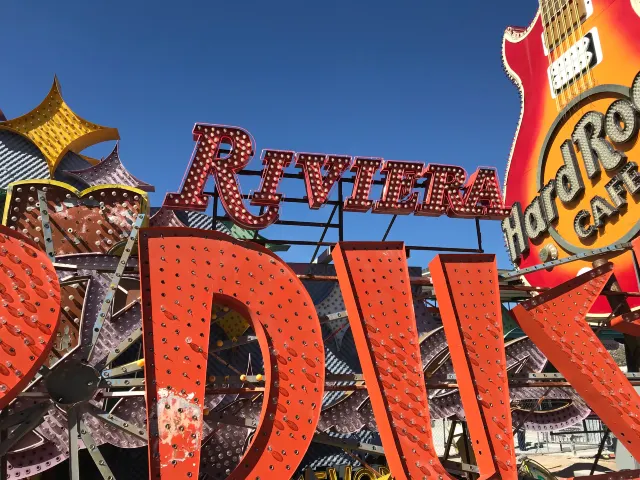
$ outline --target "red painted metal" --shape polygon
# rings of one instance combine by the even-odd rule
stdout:
[[[198,476],[210,324],[212,303],[226,305],[251,320],[263,353],[266,379],[261,419],[252,443],[229,479],[289,479],[300,463],[311,441],[319,416],[324,391],[325,361],[319,321],[311,299],[294,272],[275,255],[263,247],[234,240],[221,233],[182,228],[141,229],[140,253],[147,401],[150,446],[150,469],[153,478],[178,479]]]
[[[585,320],[587,314],[611,275],[613,267],[612,263],[607,263],[569,281],[515,307],[512,311],[519,325],[549,360],[565,377],[585,401],[636,459],[640,461],[640,397]]]
[[[4,408],[20,392],[24,389],[47,358],[53,344],[59,321],[60,305],[60,288],[56,273],[47,255],[36,246],[31,240],[7,227],[0,226],[0,408]]]
[[[404,244],[395,242],[341,242],[332,252],[334,262],[374,413],[390,470],[396,480],[432,478],[451,478],[441,464],[433,447],[427,394],[421,361],[418,336]]]
[[[480,216],[492,219],[501,219],[510,214],[510,208],[505,207],[500,191],[500,188],[497,169],[493,168],[480,168],[468,179],[465,190],[466,192],[464,200],[465,206],[464,210],[456,213],[458,216],[470,218]]]
[[[498,281],[497,268],[494,255],[472,255],[439,255],[430,263],[429,268],[433,281],[451,357],[455,371],[464,410],[481,479],[497,478],[518,480],[512,429],[509,393]]]
[[[462,167],[433,164],[428,164],[424,173],[430,176],[431,180],[429,189],[425,191],[424,199],[423,203],[419,204],[416,209],[416,215],[425,216],[438,216],[461,210],[464,206],[464,200],[460,190],[464,185],[466,178],[466,172]]]

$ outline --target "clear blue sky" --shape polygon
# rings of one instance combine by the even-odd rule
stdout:
[[[0,107],[9,119],[33,109],[49,90],[54,73],[60,78],[64,98],[76,112],[88,120],[120,129],[122,159],[133,174],[157,187],[151,203],[159,206],[167,191],[177,191],[193,147],[191,131],[195,121],[243,126],[253,134],[259,152],[264,148],[344,154],[462,165],[471,174],[479,164],[499,167],[502,179],[519,113],[519,95],[503,72],[501,61],[501,38],[506,25],[529,25],[537,6],[536,0],[450,1],[259,1],[130,1],[90,2],[73,0],[62,2],[3,2],[0,13],[0,24],[5,45],[0,56]],[[414,244],[475,246],[474,221],[409,217],[397,220],[389,239]],[[390,216],[350,214],[346,237],[355,240],[380,240]],[[509,267],[498,222],[482,222],[485,249],[498,255],[500,266]],[[268,237],[317,238],[319,230],[273,227],[263,233]],[[282,218],[327,219],[329,206],[317,212],[285,204]],[[289,260],[308,261],[312,251],[298,248],[284,257]],[[432,255],[414,255],[409,263],[425,267]],[[289,180],[283,190],[290,195],[301,195],[301,190]],[[102,146],[87,153],[103,156],[112,146]],[[256,186],[244,184],[245,193]],[[326,238],[335,241],[337,232]]]

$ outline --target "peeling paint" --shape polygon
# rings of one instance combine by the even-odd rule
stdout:
[[[198,405],[190,402],[194,397],[193,393],[186,395],[180,395],[166,389],[159,389],[158,394],[158,402],[157,407],[160,447],[161,465],[166,466],[187,460],[193,456],[194,452],[200,449],[202,433],[203,419],[202,409]]]

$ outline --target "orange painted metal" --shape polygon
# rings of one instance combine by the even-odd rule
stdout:
[[[396,242],[340,242],[332,254],[372,406],[390,470],[396,480],[432,478],[451,478],[440,463],[433,446],[428,400],[421,360],[416,322],[404,245]]]
[[[285,479],[291,477],[307,451],[319,418],[324,390],[325,362],[320,325],[311,298],[292,270],[270,251],[257,245],[237,241],[221,233],[185,228],[153,228],[140,230],[140,263],[143,309],[143,321],[151,478],[198,478],[211,312],[213,304],[228,306],[250,319],[263,354],[266,379],[261,419],[250,446],[229,479]]]
[[[585,316],[612,274],[613,264],[607,263],[554,288],[515,307],[512,311],[522,329],[550,361],[563,375],[593,410],[636,459],[640,461],[640,397],[585,320]]]
[[[60,306],[60,288],[57,276],[53,266],[47,255],[30,240],[8,227],[0,226],[0,408],[4,408],[27,386],[46,359],[53,345],[59,322]]]
[[[616,317],[611,320],[610,326],[611,328],[626,334],[633,336],[640,336],[640,313],[639,309]]]
[[[496,261],[494,255],[437,255],[429,267],[458,384],[464,410],[481,479],[497,478],[518,480],[517,474],[505,353]]]

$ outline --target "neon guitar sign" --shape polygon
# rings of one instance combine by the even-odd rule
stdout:
[[[509,27],[504,35],[502,52],[505,70],[520,92],[521,114],[505,175],[504,202],[514,206],[513,214],[503,225],[508,251],[513,262],[521,269],[527,282],[535,287],[551,287],[567,281],[592,266],[589,258],[558,264],[552,268],[535,271],[526,270],[543,262],[561,262],[568,257],[625,243],[636,235],[640,211],[637,165],[640,161],[640,143],[637,132],[640,121],[640,3],[636,0],[540,0],[538,13],[527,28]],[[619,251],[611,256],[617,280],[623,290],[636,292],[639,288],[632,255],[629,251]],[[601,297],[594,304],[591,314],[607,315],[612,311],[607,301]],[[639,299],[630,299],[629,304],[632,309],[640,307]]]
[[[542,150],[538,182],[540,192],[524,210],[518,202],[514,203],[510,217],[503,221],[502,229],[506,239],[511,261],[520,261],[521,256],[529,252],[529,243],[539,240],[547,232],[566,250],[573,253],[584,251],[584,246],[576,246],[569,240],[560,235],[553,226],[557,222],[572,222],[577,242],[585,242],[595,237],[605,237],[607,224],[617,217],[626,215],[628,208],[628,198],[640,193],[640,176],[636,159],[628,158],[624,146],[637,141],[640,119],[640,73],[624,97],[613,101],[604,114],[597,111],[589,111],[583,114],[573,130],[571,138],[561,143],[562,164],[552,179],[542,186],[542,175],[550,142],[546,142]],[[605,183],[606,196],[592,195],[588,200],[589,208],[578,209],[572,219],[559,218],[557,203],[561,201],[562,207],[574,204],[584,196],[589,181]],[[611,244],[630,240],[637,233],[639,224],[635,223],[625,230],[623,238],[611,238]],[[583,164],[579,165],[576,149],[580,152]],[[601,179],[603,168],[607,176]],[[581,172],[586,172],[586,180]]]

